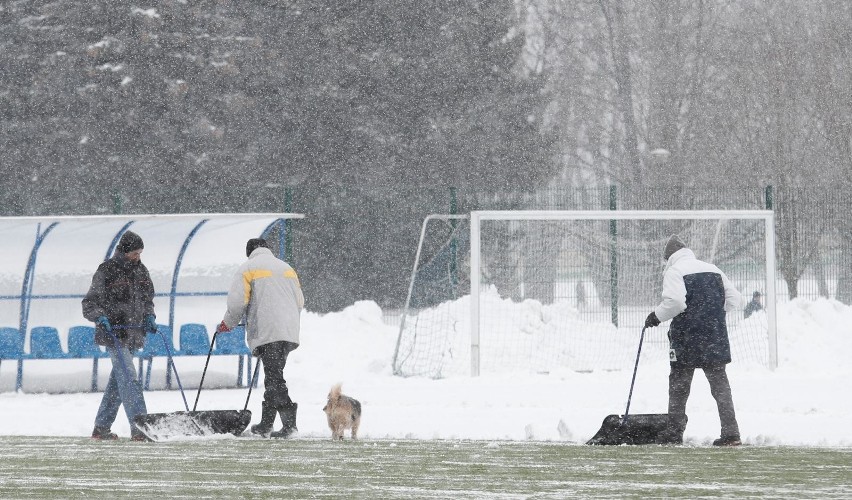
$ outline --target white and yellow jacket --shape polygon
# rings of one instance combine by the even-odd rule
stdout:
[[[229,328],[235,327],[245,315],[246,321],[246,341],[252,351],[259,346],[278,341],[286,341],[299,344],[300,313],[304,306],[304,298],[297,274],[291,266],[274,256],[269,248],[259,247],[252,252],[247,261],[240,266],[232,281],[227,300],[227,311],[223,320]]]

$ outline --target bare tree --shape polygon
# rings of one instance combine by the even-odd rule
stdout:
[[[816,129],[825,145],[826,161],[836,174],[829,177],[841,190],[843,202],[831,219],[836,222],[836,234],[840,242],[840,262],[845,263],[852,262],[852,222],[848,217],[852,204],[848,200],[852,199],[852,103],[849,98],[849,90],[852,86],[852,67],[848,64],[852,54],[852,39],[849,35],[852,30],[852,4],[842,0],[826,0],[811,8],[813,38],[810,46],[813,68],[811,72]],[[852,268],[848,265],[840,265],[836,298],[848,304],[852,303]]]

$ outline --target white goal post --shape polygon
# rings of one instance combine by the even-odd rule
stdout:
[[[761,210],[643,211],[611,210],[587,211],[474,211],[467,215],[430,215],[424,222],[393,362],[394,373],[404,376],[440,377],[523,370],[541,373],[564,369],[576,371],[617,370],[629,367],[635,354],[637,336],[649,311],[659,302],[665,263],[661,253],[670,234],[679,234],[698,258],[719,265],[747,300],[762,293],[765,307],[754,316],[740,309],[727,314],[733,361],[754,362],[772,369],[778,364],[775,310],[776,282],[774,212]],[[668,360],[667,323],[647,331],[643,357]]]

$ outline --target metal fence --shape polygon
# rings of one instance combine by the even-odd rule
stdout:
[[[644,188],[640,190],[608,186],[603,188],[581,189],[563,189],[557,188],[530,193],[461,193],[457,204],[459,214],[475,210],[508,209],[595,210],[619,209],[624,210],[666,210],[773,209],[776,214],[776,247],[779,282],[777,288],[779,301],[797,297],[812,299],[820,297],[834,298],[852,305],[852,224],[848,214],[852,213],[852,204],[847,193],[839,188],[814,187],[802,188],[779,188],[772,186],[746,187],[683,186],[676,188]]]

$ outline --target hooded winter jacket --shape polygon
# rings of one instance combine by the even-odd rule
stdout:
[[[154,315],[154,287],[147,268],[141,261],[134,262],[127,259],[124,253],[117,251],[112,257],[100,264],[93,277],[90,288],[82,302],[82,310],[84,318],[94,322],[101,316],[106,316],[112,326],[127,325],[142,325],[146,315]],[[144,346],[145,334],[142,328],[114,328],[113,332],[125,348],[136,350]],[[96,329],[95,340],[97,344],[104,346],[114,346],[114,338],[99,324]]]
[[[246,341],[253,352],[258,347],[272,342],[285,341],[299,345],[300,313],[304,306],[304,299],[297,274],[291,266],[274,256],[268,248],[261,247],[253,250],[247,261],[240,266],[232,281],[227,300],[227,311],[223,320],[229,328],[235,327],[245,315],[246,319]]]
[[[706,367],[723,365],[731,362],[731,354],[726,322],[726,313],[742,306],[742,297],[723,272],[714,265],[698,260],[689,248],[681,248],[669,257],[663,281],[662,301],[653,311],[661,322],[671,319],[669,331],[671,365],[677,367]]]

